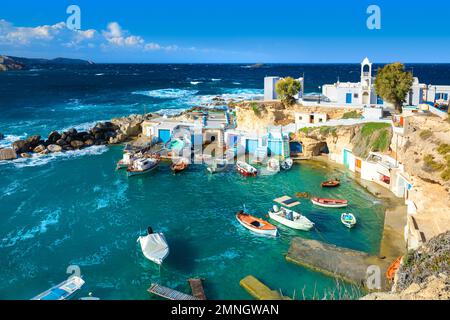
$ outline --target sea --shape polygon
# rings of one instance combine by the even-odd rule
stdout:
[[[168,165],[162,165],[151,174],[130,178],[115,169],[116,162],[122,157],[122,146],[97,146],[79,151],[0,163],[0,299],[29,299],[66,279],[74,272],[80,273],[86,282],[74,299],[91,294],[102,299],[158,299],[146,291],[154,282],[189,294],[188,278],[202,277],[208,299],[252,299],[238,283],[243,278],[251,274],[271,288],[296,299],[314,299],[348,297],[358,298],[362,293],[359,288],[287,262],[285,257],[292,237],[314,239],[373,254],[378,254],[383,228],[385,204],[356,183],[349,172],[317,162],[305,162],[295,165],[292,170],[274,175],[264,174],[255,178],[243,178],[232,167],[216,175],[208,175],[204,166],[194,165],[181,174],[173,175]],[[158,112],[163,115],[172,115],[194,106],[210,104],[216,96],[229,100],[257,99],[263,96],[263,77],[268,76],[305,76],[305,92],[310,93],[319,91],[319,86],[337,81],[359,81],[360,64],[300,64],[292,65],[270,64],[256,67],[246,64],[99,64],[90,66],[67,66],[36,68],[26,71],[0,73],[0,131],[6,137],[0,141],[0,147],[9,147],[13,141],[37,134],[46,137],[52,130],[87,129],[97,122],[135,113]],[[241,209],[264,219],[275,198],[285,195],[293,196],[297,192],[304,192],[323,197],[344,198],[350,201],[349,211],[355,214],[359,222],[355,229],[349,231],[340,222],[340,210],[316,208],[305,198],[297,209],[317,224],[311,232],[294,231],[279,225],[280,237],[272,238],[252,234],[236,222],[235,213]],[[170,254],[161,268],[144,258],[136,240],[149,226],[165,235],[170,247]],[[422,82],[436,84],[450,83],[450,65],[417,64],[407,66]],[[319,185],[323,180],[338,177],[344,182],[340,189],[322,190]]]

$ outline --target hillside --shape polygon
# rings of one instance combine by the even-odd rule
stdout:
[[[52,59],[30,58],[19,57],[7,56],[0,56],[0,71],[8,71],[21,70],[39,67],[43,68],[53,66],[76,65],[84,66],[93,65],[94,63],[90,61],[78,59],[60,58]]]

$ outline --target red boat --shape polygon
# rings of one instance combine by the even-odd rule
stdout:
[[[324,188],[331,188],[340,186],[340,181],[338,180],[333,180],[329,181],[323,182],[321,186]]]
[[[341,208],[346,207],[348,206],[348,202],[347,200],[343,200],[333,199],[323,198],[313,197],[312,199],[311,197],[311,202],[315,205],[323,207],[332,208]]]
[[[237,161],[236,166],[237,171],[241,173],[242,175],[247,176],[256,176],[258,172],[258,170],[249,164],[245,162],[241,161]]]

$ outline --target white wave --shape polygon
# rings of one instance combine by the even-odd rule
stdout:
[[[198,93],[198,91],[196,90],[176,89],[171,88],[167,89],[162,89],[146,91],[137,91],[132,93],[134,94],[145,95],[151,97],[165,99],[170,99],[181,98],[194,95]]]
[[[67,131],[72,128],[74,128],[78,131],[87,131],[95,126],[97,123],[101,122],[110,121],[108,120],[98,120],[94,121],[91,121],[78,124],[71,126],[66,127],[58,131],[59,132],[63,132]]]
[[[18,140],[25,139],[26,137],[26,135],[7,135],[3,138],[5,139],[0,140],[0,148],[10,148],[13,142],[17,141]]]
[[[95,76],[102,76],[106,74],[104,73],[99,73],[95,74]]]
[[[213,78],[212,77],[211,81],[216,82],[220,81],[223,79]]]
[[[161,109],[155,112],[158,114],[164,116],[177,116],[186,111],[186,108],[180,108],[176,109]]]
[[[2,239],[2,243],[0,244],[0,248],[11,247],[15,245],[19,242],[31,239],[35,237],[36,235],[46,233],[49,226],[58,224],[61,212],[61,210],[59,209],[52,212],[48,213],[40,223],[32,228],[27,230],[23,228],[15,232],[10,232],[6,237]],[[41,209],[36,212],[41,214],[45,209]],[[34,215],[37,213],[35,212],[32,214]]]
[[[52,161],[59,160],[68,160],[80,157],[86,156],[99,155],[104,153],[109,149],[105,146],[92,146],[85,149],[79,150],[68,151],[59,153],[54,153],[46,155],[34,154],[33,153],[32,158],[22,158],[15,160],[12,162],[16,168],[32,167],[45,165]]]
[[[190,84],[193,85],[197,85],[203,82],[199,81],[191,81]]]
[[[233,84],[237,85],[241,85],[241,83],[239,82],[233,82]]]

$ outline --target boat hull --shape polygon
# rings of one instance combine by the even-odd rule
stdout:
[[[345,219],[345,215],[348,215],[344,213],[344,214],[341,215],[341,221],[344,226],[350,229],[354,228],[357,223],[357,221],[353,214],[352,216],[353,218],[354,219],[350,220]]]
[[[311,201],[314,205],[327,208],[344,208],[348,206],[348,203],[322,203],[316,199],[312,198]]]
[[[278,235],[278,231],[276,227],[273,227],[273,229],[270,229],[266,230],[254,227],[251,225],[246,223],[240,219],[238,218],[240,217],[236,216],[237,219],[240,224],[247,229],[255,233],[268,236],[275,237]]]
[[[237,170],[240,174],[246,177],[253,176],[253,177],[257,175],[257,173],[255,172],[252,173],[245,170],[245,169],[238,167]]]
[[[149,260],[159,265],[162,265],[163,261],[166,259],[169,254],[170,251],[168,245],[167,248],[165,250],[164,254],[161,257],[157,258],[153,256],[149,255],[145,249],[145,243],[144,241],[145,237],[139,237],[138,240],[140,243],[141,249],[144,256]],[[163,239],[166,244],[167,244],[165,237],[162,233],[157,234]]]
[[[141,171],[132,171],[128,170],[127,173],[128,177],[131,177],[140,175],[144,175],[156,169],[159,166],[156,166],[147,170]]]
[[[314,224],[306,224],[301,222],[293,221],[284,218],[270,211],[269,212],[269,217],[274,220],[281,224],[293,229],[297,230],[306,231],[310,231],[314,226]]]

